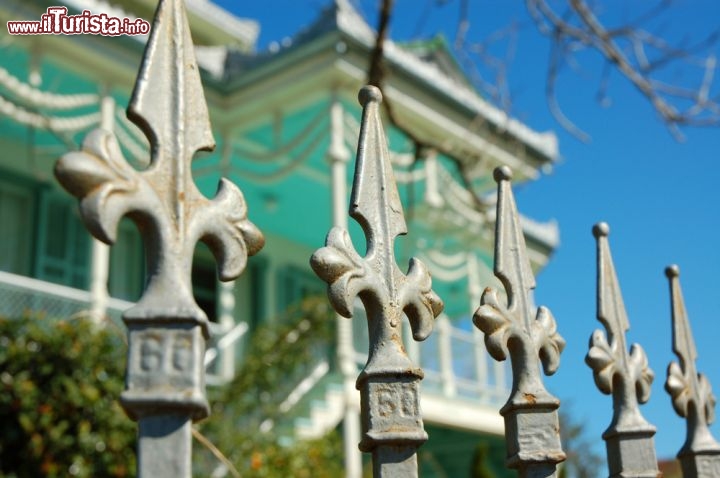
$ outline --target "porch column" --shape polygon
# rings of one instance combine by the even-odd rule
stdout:
[[[235,330],[235,320],[233,314],[235,306],[235,295],[234,291],[235,281],[229,281],[227,282],[219,282],[218,307],[218,322],[221,327],[223,338],[228,337],[228,333]],[[231,381],[235,375],[236,347],[236,341],[224,347],[224,342],[221,338],[217,344],[219,365],[217,371],[219,376],[224,380]]]
[[[362,473],[362,462],[361,455],[358,445],[360,441],[360,422],[359,411],[356,404],[357,392],[355,386],[355,377],[357,373],[354,357],[352,322],[336,313],[337,339],[337,358],[343,378],[344,402],[345,408],[343,426],[343,434],[346,478],[360,478]],[[332,223],[334,227],[348,228],[346,205],[347,201],[347,164],[351,155],[345,146],[343,136],[343,107],[335,97],[330,110],[330,145],[327,155],[331,171],[332,205]]]
[[[439,173],[437,155],[437,150],[431,149],[426,151],[425,158],[426,180],[425,202],[433,207],[441,207],[444,203],[443,198],[439,191],[438,177]]]
[[[109,261],[109,246],[96,238],[92,238],[91,263],[91,282],[90,286],[91,298],[91,317],[94,322],[101,323],[105,316],[109,296],[108,287]],[[114,119],[115,101],[109,94],[102,98],[101,105],[101,121],[100,125],[102,129],[112,132],[114,129]]]
[[[475,370],[475,377],[479,386],[479,392],[481,396],[486,395],[489,390],[489,386],[488,382],[486,350],[484,342],[484,334],[477,327],[473,327],[473,347]],[[482,297],[482,287],[479,272],[480,265],[476,255],[472,253],[467,253],[468,287],[468,294],[470,298],[470,314],[472,315],[480,302]]]

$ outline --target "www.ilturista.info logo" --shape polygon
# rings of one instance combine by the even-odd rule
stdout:
[[[110,16],[104,13],[98,14],[92,14],[89,10],[85,10],[79,15],[68,15],[67,7],[59,6],[47,7],[47,13],[42,15],[40,21],[7,21],[8,34],[15,35],[63,35],[90,34],[108,36],[133,35],[144,35],[150,33],[150,23],[142,19],[119,18]]]

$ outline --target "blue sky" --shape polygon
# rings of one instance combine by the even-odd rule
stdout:
[[[611,421],[611,399],[598,391],[584,362],[590,332],[602,326],[595,318],[595,244],[590,230],[595,221],[606,220],[611,226],[610,242],[631,326],[627,341],[641,343],[656,375],[649,403],[641,408],[646,419],[658,427],[656,442],[659,457],[673,457],[686,437],[684,421],[675,415],[663,386],[667,364],[673,360],[668,286],[663,271],[666,264],[677,263],[699,355],[698,367],[720,391],[720,368],[717,363],[720,322],[716,316],[720,307],[720,276],[715,273],[720,263],[720,168],[717,157],[720,150],[720,129],[684,129],[685,142],[674,139],[647,102],[627,81],[613,74],[609,86],[610,107],[601,107],[597,101],[599,63],[591,61],[584,74],[562,73],[558,83],[559,99],[566,115],[593,137],[590,143],[582,143],[563,130],[549,113],[544,93],[549,45],[530,24],[522,1],[470,1],[470,37],[481,39],[515,19],[528,27],[521,29],[517,40],[516,55],[510,74],[514,97],[513,114],[535,129],[557,131],[562,159],[551,173],[516,190],[518,206],[522,213],[538,220],[556,219],[560,224],[561,244],[547,268],[539,275],[536,302],[550,307],[568,344],[556,375],[545,380],[548,388],[570,406],[574,415],[587,423],[589,433],[598,437]],[[223,0],[217,2],[240,16],[255,19],[261,24],[260,46],[290,36],[316,17],[325,0],[245,2]],[[459,0],[449,1],[421,23],[426,1],[396,0],[397,10],[391,32],[394,39],[408,39],[417,34],[427,37],[440,30],[452,39],[457,22]],[[681,1],[671,20],[657,25],[676,39],[685,32],[695,34],[717,28],[720,4],[713,0]],[[624,2],[609,0],[604,3],[612,21],[632,14]],[[364,1],[361,6],[368,15],[377,2]],[[712,426],[715,437],[720,436],[720,426]]]

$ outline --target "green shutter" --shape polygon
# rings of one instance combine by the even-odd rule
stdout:
[[[124,218],[118,228],[118,236],[116,241],[110,249],[110,261],[108,279],[108,288],[110,296],[131,301],[138,301],[143,291],[145,269],[142,239],[136,226],[130,219]]]
[[[5,182],[0,182],[0,270],[23,275],[30,275],[31,269],[33,234],[34,203],[33,190],[26,188]]]
[[[90,254],[90,237],[80,219],[76,203],[66,195],[55,191],[45,190],[40,196],[40,208],[39,215],[36,270],[37,278],[77,288],[87,289],[88,285]]]
[[[325,293],[326,287],[324,283],[308,270],[307,271],[295,266],[287,266],[280,270],[278,276],[278,300],[281,314],[290,307],[297,304],[303,299],[312,295],[321,295]]]
[[[249,262],[247,271],[244,277],[249,280],[250,302],[250,331],[254,331],[261,322],[267,319],[266,300],[266,290],[267,270],[269,263],[267,257],[261,255],[255,257]]]

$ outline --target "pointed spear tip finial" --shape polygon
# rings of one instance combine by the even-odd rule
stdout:
[[[358,95],[358,99],[361,105],[365,107],[371,102],[381,103],[383,99],[382,92],[378,87],[371,85],[367,85],[362,87]]]
[[[608,237],[610,232],[610,226],[605,222],[599,222],[593,226],[592,231],[593,235],[597,240],[601,237]]]
[[[670,265],[665,268],[665,275],[670,279],[679,277],[680,273],[678,265],[674,264]]]
[[[499,183],[502,181],[508,181],[512,179],[512,170],[507,166],[500,166],[495,169],[493,175],[496,182]]]

